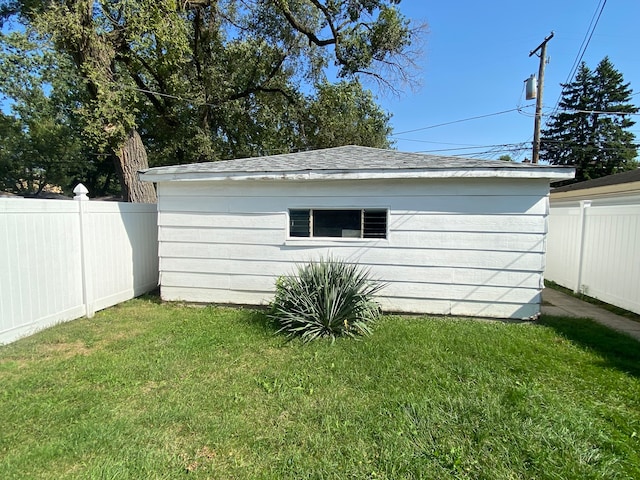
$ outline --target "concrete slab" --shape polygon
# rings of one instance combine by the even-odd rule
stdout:
[[[612,329],[626,334],[634,338],[640,342],[640,323],[615,314],[597,306],[563,293],[555,289],[545,288],[542,294],[543,302],[551,305],[542,305],[542,313],[547,315],[562,316],[566,316],[578,318],[589,318],[599,323]]]

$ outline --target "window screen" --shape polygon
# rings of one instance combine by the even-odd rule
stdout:
[[[387,234],[387,214],[386,210],[363,210],[363,238],[386,238]]]
[[[290,236],[295,237],[310,237],[310,210],[289,210],[289,224]]]

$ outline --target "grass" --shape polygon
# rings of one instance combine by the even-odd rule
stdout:
[[[281,479],[432,479],[449,478],[500,479],[640,478],[640,344],[586,320],[543,317],[538,324],[436,318],[383,317],[372,336],[359,341],[342,339],[304,344],[278,336],[263,312],[208,307],[202,309],[160,304],[150,297],[131,301],[88,318],[64,324],[0,348],[0,479]]]

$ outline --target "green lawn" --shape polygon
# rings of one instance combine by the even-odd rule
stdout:
[[[159,305],[154,298],[134,300],[102,312],[94,318],[69,322],[0,349],[0,479],[258,479],[262,478],[365,479],[471,478],[504,479],[640,478],[640,344],[590,322],[546,317],[537,324],[437,318],[384,317],[372,337],[361,340],[322,341],[305,345],[278,336],[261,311]]]

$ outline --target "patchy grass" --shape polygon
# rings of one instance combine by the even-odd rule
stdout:
[[[138,299],[99,313],[94,318],[66,323],[0,349],[0,479],[116,478],[121,479],[254,479],[259,478],[362,479],[476,478],[481,479],[640,478],[640,348],[637,342],[585,320],[543,317],[539,324],[432,318],[384,317],[373,336],[359,341],[342,339],[304,344],[276,335],[264,312],[216,308],[190,308],[178,305],[159,305],[149,299]]]

